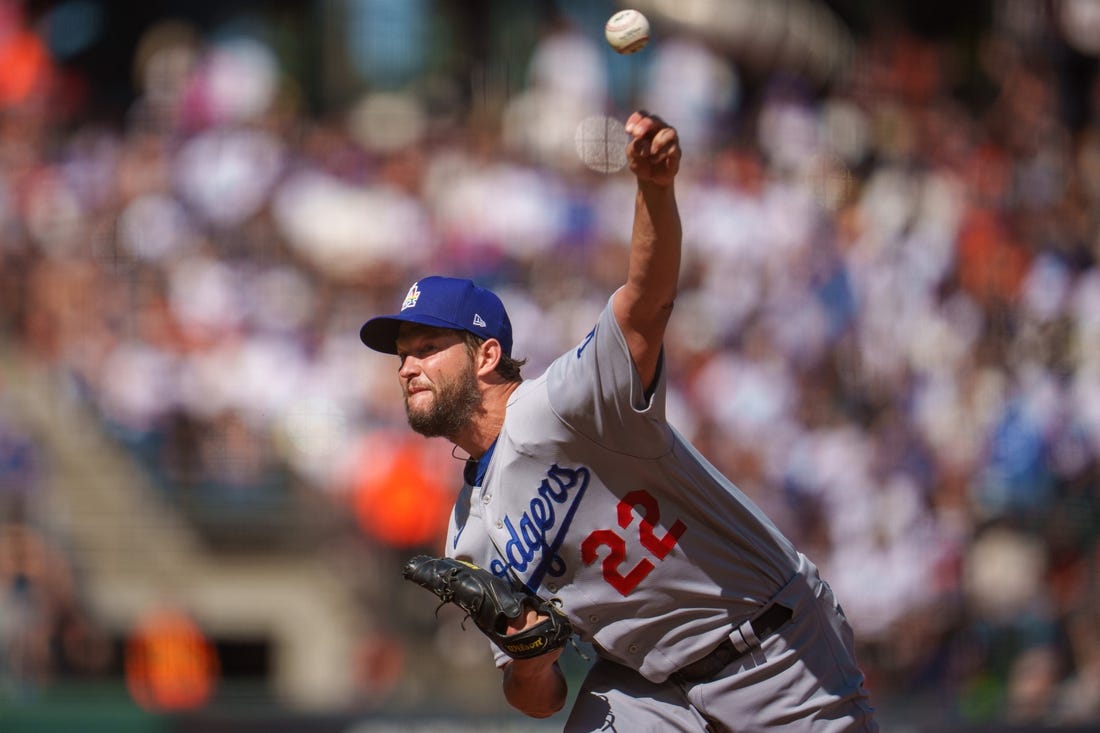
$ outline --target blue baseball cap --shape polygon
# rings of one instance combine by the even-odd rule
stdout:
[[[404,299],[399,313],[371,318],[361,327],[360,338],[367,347],[383,353],[396,354],[396,340],[401,323],[415,323],[435,327],[467,331],[485,339],[493,338],[500,342],[505,354],[511,357],[512,331],[509,318],[502,302],[493,292],[475,285],[471,280],[437,276],[429,276],[419,280],[412,285]]]

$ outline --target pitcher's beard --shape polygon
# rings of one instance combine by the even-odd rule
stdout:
[[[406,395],[406,411],[409,424],[414,431],[426,437],[437,437],[454,438],[471,422],[481,403],[481,396],[472,366],[453,381],[441,384],[436,392],[428,408],[414,411],[410,406]]]

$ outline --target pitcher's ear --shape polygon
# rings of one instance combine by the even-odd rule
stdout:
[[[475,370],[478,375],[487,375],[495,372],[500,362],[504,355],[502,346],[498,340],[494,338],[489,338],[482,342],[478,348],[475,357]]]

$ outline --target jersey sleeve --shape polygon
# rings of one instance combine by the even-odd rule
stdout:
[[[665,416],[666,380],[663,365],[663,352],[653,386],[647,393],[631,357],[625,338],[616,319],[609,299],[592,330],[573,348],[554,361],[547,372],[547,389],[551,406],[558,418],[572,429],[608,449],[637,457],[655,457],[668,450],[672,440]]]

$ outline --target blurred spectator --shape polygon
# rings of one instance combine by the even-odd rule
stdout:
[[[411,440],[404,436],[378,433],[365,438],[354,461],[350,478],[350,500],[355,515],[362,529],[376,540],[394,548],[432,547],[441,553],[441,540],[455,500],[445,477],[452,466],[445,464],[451,458],[439,455],[439,446]]]
[[[1068,622],[1068,630],[1073,672],[1062,682],[1057,701],[1057,721],[1070,724],[1082,724],[1095,723],[1100,717],[1100,622],[1094,598],[1092,603],[1074,613]]]
[[[109,643],[85,611],[80,593],[64,551],[44,534],[22,522],[5,522],[0,525],[0,691],[18,700],[41,696],[58,675],[77,677],[102,672],[110,661]]]
[[[135,702],[146,710],[157,712],[178,712],[199,709],[210,701],[215,691],[219,670],[218,660],[214,648],[188,613],[174,607],[152,609],[139,619],[126,642],[125,667],[127,686]]]
[[[3,0],[0,4],[0,67],[5,71],[0,76],[0,108],[17,108],[22,105],[33,104],[45,98],[52,75],[52,63],[44,43],[37,33],[27,27],[22,0]]]
[[[13,423],[6,419],[3,395],[4,385],[0,381],[0,521],[20,521],[35,514],[40,500],[38,485],[41,475],[41,459],[36,443]]]

